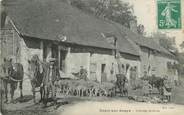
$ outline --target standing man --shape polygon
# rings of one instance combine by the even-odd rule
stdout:
[[[82,67],[84,66],[80,66],[81,68],[79,74],[81,79],[87,80],[87,70]]]
[[[55,58],[51,58],[50,60],[49,58],[49,67],[47,68],[46,75],[44,76],[42,84],[44,88],[45,92],[44,100],[45,99],[46,99],[45,101],[45,105],[47,105],[47,102],[49,97],[49,93],[51,90],[51,97],[54,101],[56,105],[57,100],[56,99],[56,89],[57,81],[59,80],[60,76],[58,67],[56,65],[56,60]]]
[[[136,71],[134,67],[131,67],[130,70],[130,84],[133,89],[135,86],[136,75]]]

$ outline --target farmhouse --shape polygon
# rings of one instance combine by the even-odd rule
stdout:
[[[29,1],[19,0],[8,2],[5,8],[3,17],[4,21],[1,34],[3,53],[3,57],[7,57],[11,55],[15,56],[15,61],[23,64],[25,73],[27,72],[28,61],[33,55],[37,54],[41,60],[48,60],[51,56],[57,59],[60,70],[66,74],[78,73],[81,65],[88,71],[88,79],[101,82],[106,81],[115,81],[115,74],[125,72],[129,80],[131,72],[135,72],[137,77],[141,77],[146,72],[151,75],[155,74],[156,76],[173,75],[177,76],[177,71],[172,68],[168,68],[168,65],[173,65],[177,62],[172,54],[154,42],[135,33],[124,27],[119,24],[106,20],[100,19],[85,13],[59,0],[31,0]]]
[[[103,81],[110,81],[115,80],[115,74],[119,72],[118,65],[117,63],[121,63],[121,67],[128,72],[130,67],[136,68],[138,73],[140,73],[139,70],[140,63],[139,54],[135,46],[125,38],[113,22],[98,19],[94,17],[84,13],[74,8],[69,5],[57,0],[50,1],[50,0],[43,1],[39,0],[34,0],[30,1],[23,1],[11,2],[15,5],[6,5],[9,6],[5,8],[6,14],[5,26],[4,27],[5,39],[4,48],[7,48],[4,54],[4,56],[14,55],[16,57],[16,61],[22,63],[24,67],[25,73],[27,70],[28,61],[33,55],[37,54],[41,60],[47,60],[51,57],[57,58],[59,69],[65,73],[74,73],[79,72],[80,66],[82,66],[87,69],[88,74],[88,78],[92,80]],[[118,54],[117,51],[118,51],[120,55],[119,62],[117,62],[116,55]]]

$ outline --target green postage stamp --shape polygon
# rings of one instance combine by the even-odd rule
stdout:
[[[158,29],[181,29],[181,24],[182,26],[181,21],[181,0],[157,0],[157,15]]]

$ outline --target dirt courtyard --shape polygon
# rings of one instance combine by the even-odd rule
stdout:
[[[32,99],[32,95],[31,88],[29,81],[28,80],[23,83],[23,90],[24,96],[23,100],[20,100],[19,95],[19,89],[16,90],[15,95],[15,102],[14,104],[10,103],[4,105],[5,111],[4,115],[36,115],[97,115],[95,114],[102,115],[122,115],[126,114],[131,115],[135,115],[145,113],[149,115],[157,115],[162,113],[170,115],[176,114],[179,115],[183,115],[180,113],[184,112],[184,88],[180,87],[176,87],[174,90],[172,97],[172,103],[156,104],[141,102],[136,102],[132,100],[130,100],[126,97],[112,97],[114,98],[106,97],[72,97],[61,95],[57,95],[58,99],[58,104],[55,106],[52,105],[52,103],[49,103],[48,107],[44,108],[42,104],[38,103],[39,104],[34,104]],[[38,102],[40,97],[38,92],[36,95],[37,101]]]
[[[136,102],[128,100],[125,98],[90,98],[92,99],[86,98],[79,98],[72,97],[68,98],[64,98],[60,100],[60,105],[55,108],[55,106],[48,106],[47,108],[43,108],[43,105],[39,104],[33,104],[33,101],[31,100],[27,102],[21,103],[12,104],[8,104],[6,109],[9,110],[5,112],[5,115],[34,115],[84,115],[113,115],[111,114],[118,115],[122,115],[126,114],[131,115],[137,115],[137,113],[142,114],[157,115],[163,113],[168,115],[172,115],[177,113],[177,115],[181,115],[184,111],[184,105],[170,104],[172,103],[166,104],[158,104],[144,103]]]

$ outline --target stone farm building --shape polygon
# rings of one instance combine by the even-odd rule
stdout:
[[[153,41],[143,37],[116,23],[94,17],[79,10],[59,0],[32,0],[28,1],[22,0],[18,0],[8,3],[12,5],[6,5],[1,14],[3,20],[1,24],[2,28],[1,35],[3,52],[2,52],[5,57],[12,55],[16,56],[16,61],[22,63],[24,67],[24,71],[27,72],[28,61],[33,55],[37,54],[41,60],[47,60],[51,57],[57,58],[60,70],[67,74],[75,73],[79,72],[81,66],[87,69],[89,80],[96,80],[101,82],[106,81],[115,81],[115,75],[121,71],[126,72],[128,79],[129,77],[131,68],[134,68],[138,77],[141,77],[146,70],[150,75],[153,74],[160,76],[168,75],[171,76],[177,76],[177,70],[167,66],[176,64],[175,56],[163,48]]]
[[[161,46],[152,39],[150,38],[146,38],[136,33],[135,33],[124,27],[122,27],[122,32],[124,32],[125,37],[129,39],[139,46],[140,62],[141,60],[140,65],[141,71],[139,75],[142,76],[146,71],[148,74],[149,75],[155,75],[161,77],[168,76],[172,81],[174,80],[178,80],[178,72],[176,68],[176,66],[178,63],[178,61],[176,59],[175,54],[174,54]]]

